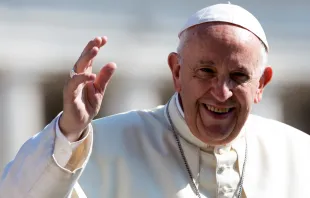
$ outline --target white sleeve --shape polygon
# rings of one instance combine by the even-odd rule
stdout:
[[[63,166],[56,160],[54,148],[56,143],[56,124],[59,116],[58,116],[40,132],[25,142],[18,152],[15,158],[5,168],[2,174],[0,182],[0,198],[18,198],[22,197],[29,198],[51,198],[60,197],[69,198],[73,194],[79,198],[86,197],[80,189],[79,192],[75,190],[78,186],[77,181],[81,175],[89,159],[92,150],[93,136],[92,126],[89,125],[88,130],[88,134],[85,140],[78,145],[72,153],[70,158],[65,166]]]
[[[61,115],[61,113],[56,119],[56,135],[54,151],[55,160],[57,161],[59,165],[64,167],[68,162],[70,159],[72,155],[72,151],[73,153],[78,147],[80,145],[86,140],[89,134],[89,129],[85,130],[84,135],[83,133],[82,139],[76,142],[72,142],[68,141],[61,131],[59,126],[59,122]]]

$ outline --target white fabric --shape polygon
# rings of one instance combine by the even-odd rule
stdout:
[[[61,116],[61,114],[57,117],[56,122],[56,137],[55,141],[54,154],[55,158],[59,164],[61,166],[65,166],[68,162],[72,155],[72,154],[79,145],[83,143],[84,139],[85,141],[88,136],[89,132],[87,129],[85,132],[82,139],[76,142],[71,142],[64,136],[59,127],[59,120]]]
[[[199,161],[198,159],[199,169],[197,182],[199,185],[199,189],[203,192],[206,197],[232,197],[237,187],[239,180],[240,176],[238,170],[236,170],[237,155],[236,151],[232,148],[230,144],[222,146],[211,147],[201,141],[192,134],[186,124],[184,117],[181,113],[183,111],[180,104],[179,98],[179,94],[177,92],[171,101],[172,103],[169,107],[169,111],[171,115],[171,118],[180,136],[193,145],[198,146],[199,152]],[[244,130],[243,132],[239,134],[244,134]],[[237,138],[243,137],[241,135]]]
[[[77,182],[89,159],[92,147],[92,128],[90,125],[88,137],[72,154],[70,161],[64,166],[60,166],[54,155],[54,148],[56,136],[56,120],[58,119],[59,115],[40,132],[25,142],[17,154],[14,160],[7,165],[3,171],[0,183],[0,198],[53,198],[57,197],[72,198],[84,198],[86,197]]]
[[[239,180],[239,174],[237,170],[235,170],[235,164],[237,161],[237,153],[229,147],[222,149],[220,154],[211,154],[203,152],[199,152],[200,158],[199,166],[200,168],[199,174],[199,178],[197,182],[201,191],[208,197],[232,197],[237,187]],[[76,147],[78,145],[82,143],[84,139],[86,139],[87,135],[81,140],[77,142],[71,143],[66,138],[62,133],[59,127],[59,116],[56,123],[56,141],[54,154],[56,159],[61,166],[65,166],[69,160],[71,156],[72,152]],[[187,141],[191,142],[196,145],[205,150],[209,149],[213,150],[214,148],[209,147],[194,136],[190,132],[189,130],[180,130],[183,136]],[[184,114],[179,99],[179,95],[176,93],[173,99],[176,104],[170,107],[177,107],[176,111],[177,110],[180,115],[179,119],[184,123]]]
[[[184,118],[184,114],[183,110],[181,106],[181,104],[179,100],[179,94],[177,93],[176,92],[177,96],[175,97],[177,108],[181,116]]]
[[[52,156],[56,131],[55,120],[39,134],[27,141],[18,153],[16,157],[6,168],[2,176],[0,184],[0,197],[20,198],[18,197],[34,198],[67,197],[82,172],[79,182],[86,195],[90,198],[115,197],[130,198],[143,197],[156,198],[161,197],[166,198],[179,197],[194,198],[195,196],[189,184],[187,175],[170,127],[165,116],[165,110],[170,112],[173,122],[179,130],[189,131],[184,125],[175,103],[168,106],[163,106],[147,111],[134,111],[107,117],[94,121],[87,140],[81,144],[91,146],[93,141],[93,151],[89,149],[79,155],[74,155],[77,161],[81,160],[83,164],[80,169],[71,171],[58,165]],[[250,115],[245,125],[244,133],[237,138],[229,147],[215,149],[211,152],[205,152],[196,145],[182,138],[180,140],[194,177],[204,197],[230,197],[237,175],[241,170],[244,161],[245,139],[248,143],[248,158],[245,172],[244,191],[247,198],[277,197],[286,198],[302,198],[309,197],[308,187],[310,175],[310,160],[309,156],[310,144],[310,137],[304,133],[287,125],[271,120],[252,115]],[[91,139],[93,132],[96,137]],[[88,161],[88,156],[93,153]],[[237,164],[234,163],[237,156]]]
[[[225,22],[237,25],[242,27],[248,30],[257,36],[265,45],[268,51],[269,47],[265,33],[261,25],[257,19],[249,12],[243,8],[239,6],[231,4],[217,4],[202,9],[193,14],[187,21],[181,30],[179,31],[179,37],[183,31],[189,28],[203,23],[212,22]]]

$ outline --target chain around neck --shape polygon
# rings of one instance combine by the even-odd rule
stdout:
[[[200,195],[199,189],[195,183],[193,175],[191,170],[188,164],[183,148],[180,141],[179,136],[176,131],[176,129],[172,121],[169,111],[170,100],[167,105],[166,113],[168,118],[169,123],[170,125],[180,153],[185,167],[187,172],[190,179],[190,184],[195,194],[198,198],[201,198],[201,193]],[[247,142],[245,139],[245,156],[243,164],[241,176],[239,181],[238,186],[233,196],[235,196],[235,194],[237,198],[241,198],[243,187],[244,175],[247,158]]]

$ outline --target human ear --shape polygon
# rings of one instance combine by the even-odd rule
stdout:
[[[273,71],[271,67],[269,66],[267,66],[264,71],[263,75],[261,77],[259,82],[259,86],[256,92],[255,98],[254,99],[254,103],[258,103],[262,100],[263,92],[264,89],[267,84],[270,83],[271,80],[273,75]]]
[[[173,52],[169,54],[168,59],[168,64],[170,68],[172,74],[174,85],[175,90],[176,92],[180,92],[181,90],[181,86],[180,71],[180,67],[181,69],[179,62],[179,55],[177,53]]]

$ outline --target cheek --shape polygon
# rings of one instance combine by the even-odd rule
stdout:
[[[197,111],[199,111],[199,107],[198,102],[208,91],[208,85],[209,84],[204,81],[193,78],[189,78],[191,79],[184,80],[182,83],[183,87],[181,93],[182,100],[183,102],[183,107],[186,118],[187,118],[188,123],[194,123],[197,116]],[[189,121],[188,118],[189,118],[191,119]]]
[[[254,103],[254,99],[256,94],[256,89],[252,86],[244,86],[236,88],[233,92],[236,98],[237,99],[241,109],[241,111],[248,111],[250,110],[253,103]]]
[[[198,79],[194,77],[189,77],[191,78],[186,79],[182,82],[183,92],[187,94],[187,96],[194,99],[198,99],[204,96],[210,89],[211,82],[209,82],[209,80]]]

